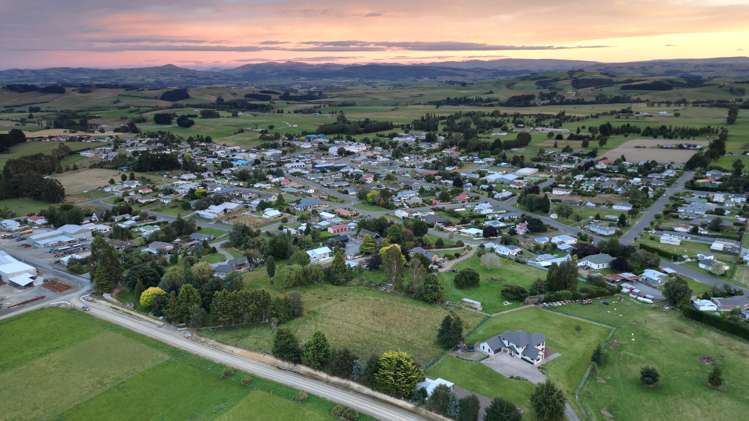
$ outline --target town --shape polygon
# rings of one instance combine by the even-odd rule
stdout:
[[[0,69],[0,387],[7,393],[0,419],[159,419],[577,421],[742,419],[747,410],[749,335],[749,101],[745,99],[749,58],[621,63],[511,59],[393,64],[253,63],[229,68],[192,69],[177,67]],[[270,41],[247,50],[282,48]],[[148,41],[148,52],[169,40]]]

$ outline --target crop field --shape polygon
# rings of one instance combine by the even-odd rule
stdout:
[[[661,147],[688,142],[677,140],[645,139],[637,139],[628,141],[612,150],[610,150],[599,156],[599,158],[607,158],[612,161],[624,157],[630,161],[636,162],[648,160],[653,160],[663,163],[686,163],[696,152],[696,150],[672,149],[664,149]],[[687,141],[690,143],[697,143],[702,145],[706,145],[707,141]]]
[[[488,267],[483,264],[478,256],[474,256],[456,264],[451,271],[441,273],[440,277],[445,293],[446,299],[458,303],[464,298],[468,298],[482,302],[483,311],[487,313],[493,313],[518,307],[520,303],[512,303],[506,306],[500,292],[503,286],[509,284],[519,285],[528,288],[538,279],[545,279],[546,273],[542,270],[507,259],[499,257],[499,267]],[[476,270],[480,276],[480,282],[478,288],[460,289],[455,287],[453,280],[458,271],[468,268]]]
[[[321,330],[335,348],[347,347],[361,358],[366,359],[371,355],[393,350],[407,351],[418,363],[425,364],[439,356],[442,352],[436,341],[436,333],[448,310],[435,305],[430,305],[411,299],[359,286],[336,287],[329,284],[289,290],[301,293],[305,315],[284,325],[302,342],[310,338],[315,331]],[[275,332],[268,326],[215,330],[204,330],[203,334],[219,341],[255,351],[270,352]],[[468,330],[475,327],[483,317],[473,312],[457,310]],[[267,280],[253,276],[252,284],[265,288]]]
[[[71,195],[76,195],[91,191],[107,185],[110,179],[116,179],[118,182],[121,173],[119,171],[106,169],[85,169],[77,171],[69,171],[55,176],[65,188],[66,194]]]
[[[594,420],[676,420],[693,421],[709,419],[722,420],[743,419],[749,408],[749,380],[745,375],[749,367],[749,345],[746,341],[718,332],[711,328],[686,319],[676,311],[664,311],[660,308],[644,305],[625,298],[605,306],[598,302],[588,306],[576,305],[562,307],[558,311],[611,325],[617,328],[605,350],[605,362],[582,389],[581,400],[587,414]],[[654,366],[660,373],[660,382],[656,388],[646,388],[640,385],[639,373],[642,366]],[[707,387],[707,376],[714,363],[722,368],[724,387],[718,390]]]
[[[523,330],[528,332],[543,333],[546,337],[546,346],[553,352],[560,353],[559,357],[543,365],[545,374],[563,390],[568,399],[574,399],[574,393],[590,363],[590,358],[595,347],[603,342],[611,330],[608,327],[585,320],[562,316],[553,312],[533,307],[529,307],[495,315],[483,323],[466,337],[466,343],[477,343],[506,330]]]
[[[98,419],[118,420],[199,419],[245,420],[250,419],[277,420],[301,419],[318,420],[335,420],[330,414],[333,404],[311,395],[305,402],[295,402],[295,390],[258,378],[253,378],[249,385],[242,385],[240,381],[246,376],[240,373],[223,380],[223,367],[190,355],[75,311],[56,308],[35,311],[0,323],[0,335],[3,339],[3,352],[0,356],[0,384],[5,394],[0,420],[47,419],[91,420]]]

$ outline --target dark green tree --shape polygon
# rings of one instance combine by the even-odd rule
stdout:
[[[438,331],[437,338],[440,345],[445,349],[453,349],[463,341],[463,324],[461,319],[456,315],[451,313],[445,316]]]
[[[689,302],[692,292],[684,278],[678,277],[667,280],[663,288],[663,294],[669,304],[673,306],[680,306]]]
[[[506,400],[499,398],[495,398],[487,409],[485,414],[484,421],[521,421],[522,416],[518,408],[512,403]]]
[[[301,362],[301,355],[302,353],[297,339],[291,332],[282,328],[277,330],[274,340],[272,350],[272,355],[282,360],[297,364]]]
[[[459,413],[456,421],[478,421],[480,410],[480,402],[477,396],[472,394],[459,400]]]
[[[452,396],[451,390],[445,385],[438,385],[433,391],[426,401],[426,408],[430,411],[447,416]]]
[[[660,379],[660,375],[656,368],[648,366],[641,368],[640,379],[642,384],[649,387],[653,387],[657,385]]]
[[[566,400],[562,391],[548,380],[544,383],[536,386],[531,396],[531,405],[538,421],[560,421],[564,419],[564,412]]]
[[[309,341],[304,344],[302,356],[302,362],[309,367],[317,370],[321,370],[327,367],[331,358],[331,349],[326,337],[322,332],[316,330]]]

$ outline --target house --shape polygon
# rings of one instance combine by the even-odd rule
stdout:
[[[322,263],[327,261],[332,260],[332,250],[326,246],[306,251],[311,263]]]
[[[207,234],[195,232],[190,235],[190,239],[194,241],[202,242],[207,241],[212,241],[215,237],[211,234]]]
[[[332,234],[341,234],[346,233],[350,231],[350,228],[348,224],[335,224],[337,225],[332,225],[327,228],[327,231]]]
[[[656,270],[650,269],[645,269],[640,276],[641,280],[652,285],[659,286],[663,283],[668,276],[666,273],[663,273]]]
[[[471,227],[469,228],[465,228],[460,230],[460,233],[467,236],[475,238],[479,238],[483,236],[483,230],[476,228]]]
[[[428,251],[421,247],[416,247],[409,250],[409,256],[412,257],[416,255],[420,255],[426,258],[428,261],[433,262],[437,259],[438,259],[438,256]]]
[[[218,205],[211,205],[206,209],[197,211],[196,214],[200,217],[204,219],[211,220],[215,220],[220,216],[225,214],[242,206],[241,204],[232,202],[225,202]]]
[[[718,311],[718,306],[710,300],[700,299],[691,300],[692,307],[696,310],[704,312],[714,312]]]
[[[734,253],[738,253],[740,248],[737,244],[728,241],[722,240],[716,240],[710,245],[710,250],[718,252]]]
[[[612,206],[612,209],[620,211],[624,211],[627,212],[632,211],[633,207],[630,203],[624,202],[620,203],[617,203]]]
[[[429,378],[425,378],[425,380],[421,382],[416,385],[416,390],[423,389],[425,390],[427,397],[431,396],[435,389],[439,386],[445,386],[452,392],[454,385],[453,383],[441,378],[433,379]]]
[[[315,198],[303,198],[295,205],[295,209],[302,211],[306,211],[318,208],[322,206],[322,204],[319,199]]]
[[[499,353],[504,353],[516,358],[521,359],[534,365],[537,365],[544,361],[545,354],[545,336],[540,333],[530,333],[523,331],[506,331],[498,335],[490,338],[479,344],[479,350],[488,355],[495,355]]]
[[[544,269],[549,267],[555,264],[560,265],[565,262],[571,260],[571,256],[569,254],[562,256],[558,256],[547,254],[543,254],[535,257],[535,258],[528,260],[527,264]]]
[[[662,244],[666,244],[670,245],[679,246],[681,245],[681,238],[675,235],[665,233],[660,236],[659,242]]]
[[[563,244],[566,245],[574,246],[577,242],[577,238],[574,237],[566,234],[561,234],[552,237],[551,240],[552,243],[558,246]]]
[[[517,246],[511,245],[504,245],[490,242],[488,243],[484,243],[484,247],[487,249],[493,250],[495,253],[501,256],[511,257],[515,257],[522,253],[523,249]]]
[[[155,241],[150,243],[147,247],[143,248],[143,251],[155,255],[168,253],[174,250],[174,246],[170,243],[163,242],[159,241]]]
[[[592,223],[587,225],[587,229],[596,234],[603,236],[612,236],[616,234],[616,229],[612,227],[604,225],[596,224]]]
[[[607,254],[603,253],[587,256],[578,262],[578,267],[583,267],[592,270],[600,270],[609,268],[611,263],[614,259],[613,257]]]
[[[281,216],[282,214],[279,210],[272,208],[267,208],[263,210],[263,218],[270,219],[272,219]]]

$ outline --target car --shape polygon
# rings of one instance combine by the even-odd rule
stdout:
[[[85,304],[81,306],[81,310],[85,312],[91,311],[90,310],[90,306],[89,306]]]

